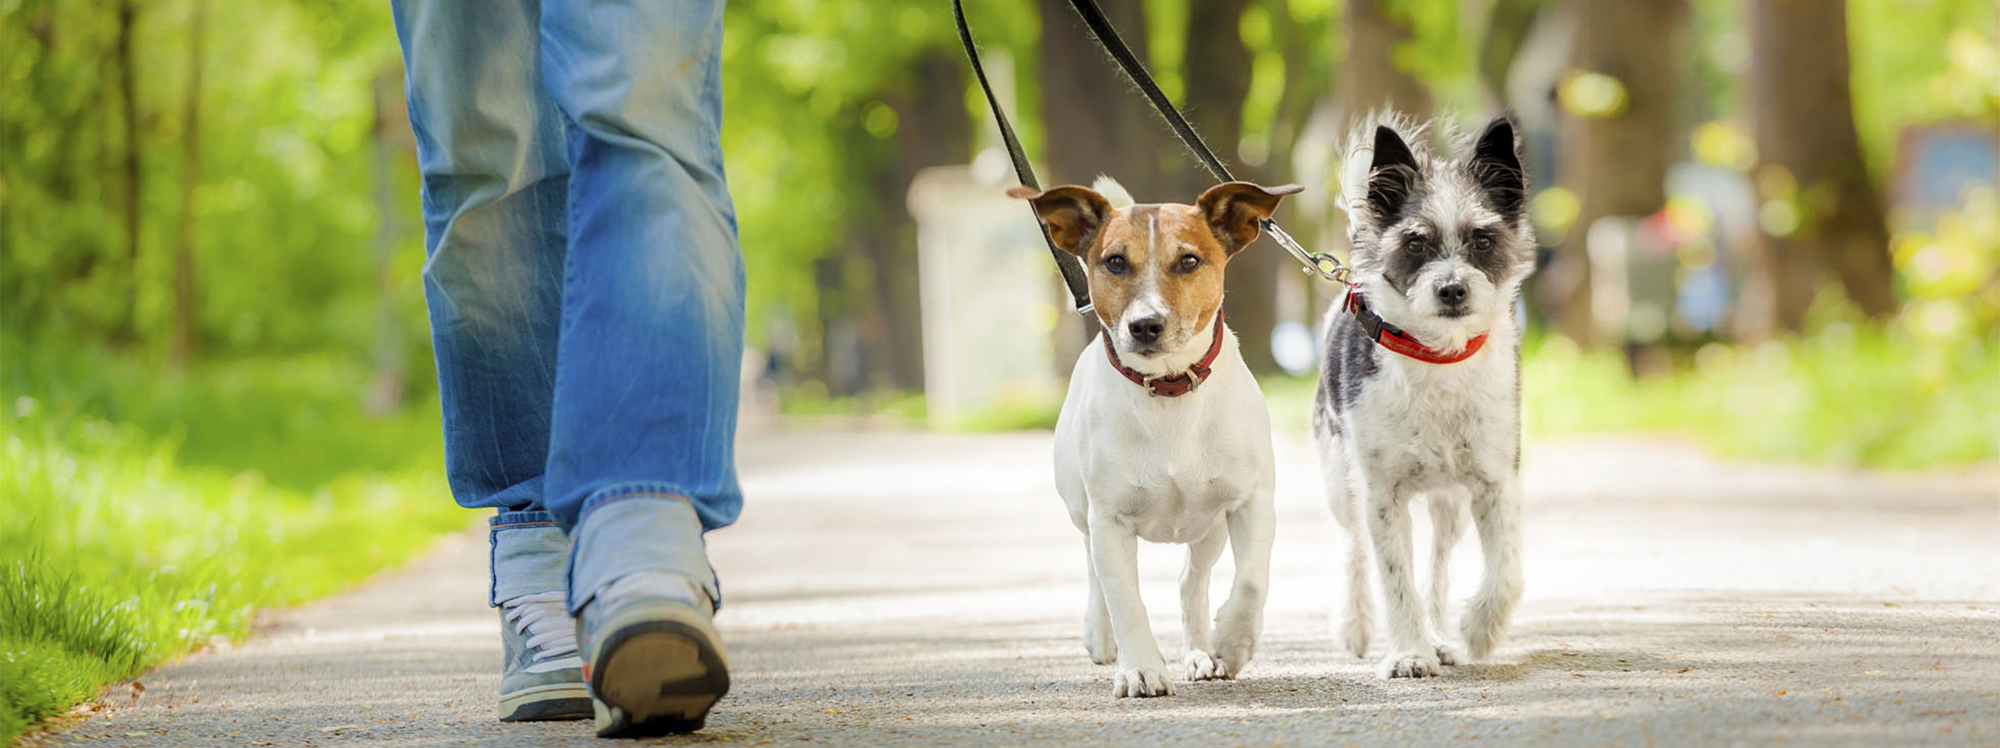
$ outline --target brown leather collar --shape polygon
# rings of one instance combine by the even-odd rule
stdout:
[[[1223,312],[1218,309],[1213,328],[1213,340],[1206,354],[1183,373],[1162,377],[1151,377],[1123,365],[1117,355],[1107,329],[1102,331],[1104,347],[1108,360],[1115,370],[1132,382],[1148,389],[1151,395],[1158,397],[1177,397],[1194,391],[1211,374],[1211,366],[1218,357],[1223,345]]]

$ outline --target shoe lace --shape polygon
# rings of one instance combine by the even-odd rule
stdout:
[[[519,633],[527,636],[525,645],[536,652],[535,659],[541,661],[577,653],[573,621],[565,609],[565,594],[561,591],[552,591],[513,598],[505,603],[505,620]]]

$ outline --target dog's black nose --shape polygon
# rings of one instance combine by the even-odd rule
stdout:
[[[1158,341],[1165,329],[1164,318],[1157,316],[1150,316],[1134,320],[1128,323],[1128,332],[1137,343],[1150,344]]]
[[[1468,288],[1462,283],[1453,281],[1440,286],[1436,290],[1437,298],[1447,306],[1455,306],[1463,304],[1468,294]]]

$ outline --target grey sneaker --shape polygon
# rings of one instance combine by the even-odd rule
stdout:
[[[584,719],[593,714],[574,635],[574,627],[564,607],[564,592],[556,591],[518,597],[504,602],[500,609],[503,628],[503,670],[499,688],[499,720],[507,722]]]
[[[705,594],[682,575],[657,572],[641,572],[621,577],[602,588],[583,610],[575,625],[586,663],[583,671],[590,687],[598,737],[628,737],[686,733],[700,730],[711,707],[727,693],[730,684],[726,653],[712,623],[712,607]]]

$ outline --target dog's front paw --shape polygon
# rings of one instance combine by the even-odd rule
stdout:
[[[1461,624],[1461,629],[1471,660],[1480,661],[1486,660],[1505,640],[1505,622],[1504,618],[1480,611],[1470,611]]]
[[[1432,651],[1423,651],[1414,653],[1394,654],[1382,660],[1378,668],[1378,677],[1385,679],[1435,677],[1441,674],[1441,665],[1436,653]]]
[[[1085,646],[1092,662],[1099,665],[1106,665],[1115,662],[1118,657],[1118,649],[1115,639],[1106,625],[1102,631],[1097,630],[1093,627],[1087,627],[1084,639]]]
[[[1201,650],[1189,650],[1185,660],[1188,681],[1219,680],[1233,679],[1234,675],[1225,662],[1210,654]]]
[[[1372,633],[1370,623],[1366,618],[1350,614],[1342,615],[1336,634],[1343,648],[1357,658],[1366,658]]]
[[[1434,645],[1434,650],[1439,664],[1443,666],[1456,666],[1465,660],[1456,647],[1448,643],[1441,642]]]
[[[1258,642],[1261,626],[1261,615],[1229,615],[1230,611],[1226,608],[1223,615],[1219,618],[1215,633],[1215,646],[1212,653],[1219,666],[1227,670],[1229,679],[1242,673],[1253,658]]]
[[[1172,687],[1165,675],[1163,667],[1130,667],[1120,666],[1116,672],[1115,679],[1114,696],[1118,698],[1168,696],[1173,694]]]

